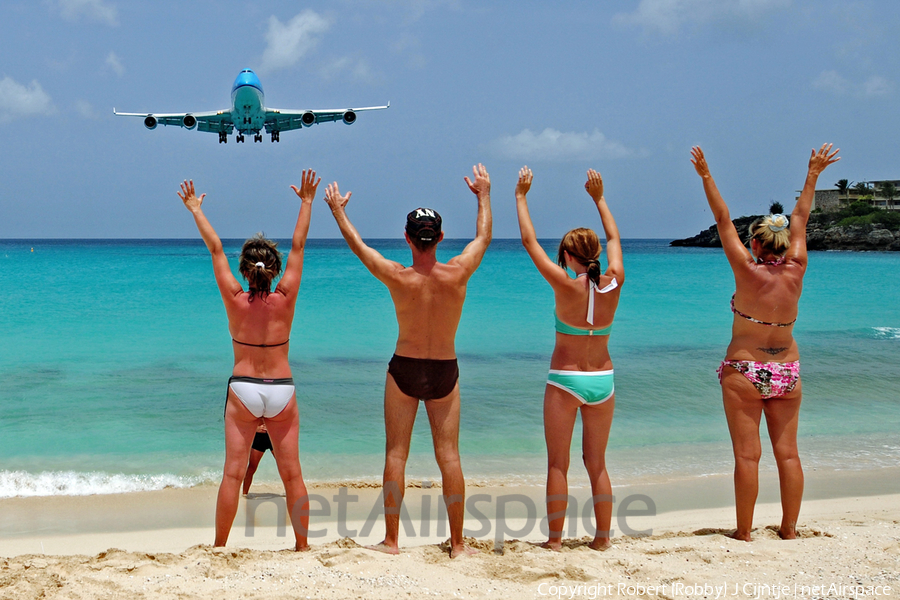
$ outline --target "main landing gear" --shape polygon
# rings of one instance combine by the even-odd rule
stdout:
[[[244,135],[241,134],[237,134],[235,139],[236,143],[243,143],[244,141]]]
[[[271,132],[271,141],[274,142],[279,142],[280,140],[280,132],[278,131],[275,131]]]
[[[254,142],[257,143],[261,143],[262,141],[262,134],[260,133],[258,133],[254,135]]]
[[[227,133],[223,131],[219,131],[219,143],[227,143]]]

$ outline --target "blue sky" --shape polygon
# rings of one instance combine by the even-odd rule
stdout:
[[[582,186],[588,167],[602,171],[606,195],[624,237],[685,238],[712,224],[701,186],[689,163],[689,147],[700,143],[734,216],[763,212],[774,199],[790,205],[804,178],[809,149],[829,141],[840,147],[843,160],[821,176],[820,189],[840,180],[900,179],[896,139],[900,123],[900,9],[894,0],[638,0],[611,2],[474,2],[467,0],[333,0],[329,2],[113,0],[5,0],[0,52],[0,238],[89,237],[197,237],[193,222],[175,194],[181,179],[193,178],[199,190],[208,194],[203,208],[222,237],[245,238],[259,229],[274,237],[289,237],[299,206],[289,187],[308,166],[354,193],[347,211],[365,237],[400,237],[406,211],[423,204],[443,213],[448,238],[474,235],[475,202],[462,179],[481,161],[493,176],[494,237],[517,237],[513,192],[518,168],[527,163],[536,173],[530,201],[539,236],[553,238],[576,226],[600,227]],[[337,122],[283,134],[280,143],[219,144],[215,135],[169,127],[146,130],[139,119],[113,116],[112,111],[183,112],[228,108],[234,76],[246,66],[260,74],[268,106],[294,109],[368,106],[391,102],[390,110],[363,113],[352,127]],[[324,184],[314,207],[311,237],[339,236],[323,198]]]

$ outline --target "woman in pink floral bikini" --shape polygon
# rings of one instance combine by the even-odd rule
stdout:
[[[806,181],[789,221],[784,215],[770,215],[756,221],[750,228],[750,253],[733,225],[727,206],[716,186],[700,147],[692,148],[692,163],[702,179],[707,199],[714,216],[723,248],[734,274],[736,290],[731,302],[733,314],[732,339],[718,371],[735,460],[734,478],[737,528],[732,537],[750,542],[754,507],[758,492],[758,465],[761,453],[759,430],[761,416],[764,411],[778,470],[783,514],[779,535],[785,539],[795,539],[804,482],[797,446],[798,418],[802,395],[797,344],[792,335],[807,262],[806,227],[819,174],[829,165],[839,160],[831,144],[825,144],[818,151],[812,150]]]

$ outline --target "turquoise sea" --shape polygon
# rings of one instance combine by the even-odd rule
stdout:
[[[225,315],[204,244],[198,240],[0,240],[0,425],[0,496],[107,493],[217,483],[223,458],[223,404],[232,358]],[[608,460],[614,482],[731,472],[730,448],[715,371],[730,337],[732,276],[721,250],[670,248],[666,240],[628,240],[623,244],[627,277],[610,344],[615,367],[617,403]],[[804,393],[800,432],[802,457],[806,467],[855,470],[897,465],[900,457],[900,255],[881,253],[812,252],[795,332],[801,351]],[[390,296],[339,240],[310,240],[289,352],[301,411],[301,459],[306,479],[314,481],[380,480],[383,455],[382,393],[385,369],[397,334]],[[457,344],[461,373],[463,467],[469,479],[541,482],[545,466],[541,411],[544,383],[553,345],[552,294],[517,240],[495,240],[470,284]],[[415,428],[409,478],[437,478],[424,409]],[[402,240],[370,240],[387,257],[409,264],[409,250]],[[465,240],[446,240],[438,254],[443,261],[462,250]],[[265,458],[257,479],[277,481],[273,460]],[[580,474],[580,437],[573,442],[573,478]],[[225,243],[235,271],[241,239]],[[557,240],[546,240],[552,253]]]

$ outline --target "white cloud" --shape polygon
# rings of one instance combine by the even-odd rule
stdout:
[[[49,95],[43,90],[37,81],[33,80],[29,86],[22,85],[7,76],[0,80],[0,122],[7,122],[20,117],[27,117],[55,113],[56,110]]]
[[[821,73],[812,83],[813,88],[838,96],[849,94],[862,98],[881,97],[889,94],[892,88],[891,81],[879,76],[871,76],[862,83],[852,82],[832,69]]]
[[[112,26],[118,25],[117,14],[117,10],[115,6],[102,0],[58,0],[58,5],[62,17],[70,21],[74,21],[83,16],[91,20],[102,22]]]
[[[305,10],[297,15],[287,23],[283,24],[274,16],[270,17],[268,30],[265,36],[267,46],[263,54],[260,71],[268,73],[294,65],[308,52],[315,47],[319,40],[319,35],[327,31],[330,27],[328,20],[311,10]]]
[[[863,89],[864,95],[868,97],[877,96],[883,96],[889,94],[891,87],[889,81],[882,77],[876,76],[871,76],[863,85]]]
[[[355,59],[348,57],[334,59],[321,67],[320,74],[325,79],[330,79],[345,73],[349,74],[352,79],[364,82],[372,82],[375,78],[375,74],[368,63],[365,59]]]
[[[105,61],[105,65],[117,75],[121,77],[125,72],[125,68],[120,59],[114,52],[110,52],[107,56]]]
[[[767,13],[788,6],[792,0],[641,0],[635,12],[616,14],[613,18],[614,23],[640,26],[648,33],[657,33],[665,35],[675,35],[686,24],[701,25],[715,21],[729,20],[739,22],[758,19]]]
[[[500,137],[489,144],[490,150],[501,158],[532,161],[537,160],[560,161],[606,159],[614,159],[645,155],[646,152],[633,150],[616,141],[607,139],[601,132],[595,129],[592,133],[562,132],[548,128],[537,134],[527,128],[516,135]]]
[[[76,109],[80,116],[86,119],[95,120],[99,117],[94,110],[93,106],[88,102],[84,100],[78,100],[76,103]]]
[[[850,82],[845,78],[832,69],[821,73],[812,83],[814,88],[823,91],[831,93],[835,95],[844,95],[850,88]]]

